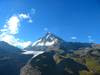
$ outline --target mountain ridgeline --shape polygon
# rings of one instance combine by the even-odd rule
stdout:
[[[36,41],[32,44],[27,47],[23,50],[13,46],[3,41],[0,41],[0,75],[100,75],[100,45],[98,44],[90,43],[72,42],[67,42],[55,35],[49,32],[42,37]],[[30,55],[30,52],[34,52],[32,53]]]
[[[99,57],[100,53],[100,45],[98,44],[89,43],[73,42],[67,42],[63,40],[57,36],[49,32],[50,33],[48,33],[44,36],[38,40],[36,41],[31,45],[24,49],[27,50],[40,51],[44,51],[44,52],[35,57],[32,57],[25,66],[21,68],[20,75],[86,75],[84,74],[89,75],[100,75],[100,67],[97,66],[100,66],[100,55]]]
[[[40,52],[40,50],[44,51],[51,50],[59,50],[59,49],[68,51],[69,52],[74,50],[78,50],[79,48],[90,47],[92,46],[92,43],[88,43],[74,42],[67,42],[55,35],[49,32],[47,32],[46,35],[45,35],[38,40],[36,41],[32,44],[25,48],[25,50],[39,50]]]
[[[20,68],[26,64],[26,62],[34,55],[23,55],[22,52],[24,52],[20,49],[11,45],[10,45],[7,43],[3,41],[0,41],[0,75],[19,75],[20,73]]]

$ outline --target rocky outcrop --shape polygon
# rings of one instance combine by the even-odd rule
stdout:
[[[21,74],[19,75],[41,75],[41,73],[38,69],[34,68],[29,64],[25,65],[21,70]]]

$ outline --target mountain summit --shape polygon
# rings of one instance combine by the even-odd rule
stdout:
[[[38,40],[39,41],[34,42],[32,46],[55,46],[60,45],[60,44],[65,42],[65,41],[53,34],[49,32],[48,32],[44,35],[46,36],[44,36]]]
[[[29,46],[24,49],[27,50],[31,50],[38,51],[42,51],[55,50],[60,50],[58,49],[63,50],[67,50],[65,51],[71,50],[69,51],[74,50],[76,50],[83,47],[89,47],[92,45],[90,43],[86,43],[74,42],[67,42],[60,38],[54,34],[50,32],[47,32],[44,36],[39,39]]]
[[[37,50],[35,49],[40,50],[47,50],[47,48],[51,50],[53,50],[51,49],[55,50],[59,49],[61,45],[63,46],[67,43],[65,41],[54,34],[50,32],[47,32],[45,35],[36,41],[31,45],[24,49],[26,50],[29,49],[27,50],[31,49],[35,50],[33,49]]]

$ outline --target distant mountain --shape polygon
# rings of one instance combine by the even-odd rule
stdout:
[[[91,71],[96,75],[100,75],[100,67],[98,67],[100,63],[100,45],[98,44],[87,43],[75,42],[67,42],[55,35],[49,32],[42,37],[38,40],[23,50],[22,50],[7,43],[3,41],[0,41],[0,75],[35,75],[85,75],[87,73],[91,73]],[[86,72],[81,72],[81,71],[85,71]],[[21,68],[21,73],[20,71]],[[70,52],[72,53],[69,53]],[[76,66],[78,67],[75,67]]]
[[[33,50],[37,51],[35,50],[41,51],[54,50],[60,50],[58,49],[63,50],[69,51],[76,50],[83,47],[91,47],[92,44],[91,43],[87,43],[73,42],[67,42],[60,38],[54,34],[49,32],[48,31],[45,35],[38,40],[34,42],[34,43],[24,49],[27,50]]]
[[[19,75],[20,72],[20,68],[26,64],[26,62],[34,55],[26,55],[22,54],[23,51],[22,50],[7,43],[3,41],[0,41],[0,75]]]
[[[46,49],[47,51],[47,47],[49,49],[59,49],[59,48],[61,45],[62,43],[64,47],[65,41],[61,39],[55,35],[49,32],[48,31],[45,35],[38,40],[36,41],[31,45],[24,49],[28,50],[26,49],[28,49],[32,50],[30,49],[35,50],[45,50]]]
[[[22,50],[9,44],[3,41],[0,41],[0,52],[3,51],[13,53],[21,51]]]
[[[82,48],[76,51],[74,51],[75,56],[76,55],[83,56],[87,56],[87,55],[95,57],[100,57],[100,44],[93,44],[91,48],[87,47],[89,48]]]

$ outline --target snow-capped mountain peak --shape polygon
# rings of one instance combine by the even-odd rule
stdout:
[[[27,50],[45,50],[50,49],[50,50],[54,49],[52,50],[57,49],[59,49],[62,44],[65,44],[65,41],[61,39],[54,34],[50,32],[47,32],[44,36],[37,40],[38,41],[33,42],[33,44],[24,49]]]
[[[41,38],[33,43],[32,46],[51,46],[57,43],[58,39],[55,35],[49,32],[47,32],[46,35]]]
[[[49,32],[48,31],[45,35],[36,41],[31,45],[24,49],[27,50],[40,51],[46,51],[53,50],[57,51],[62,50],[71,51],[76,50],[82,47],[82,48],[85,47],[89,47],[92,45],[88,43],[72,42],[67,42],[57,36],[56,35]]]

